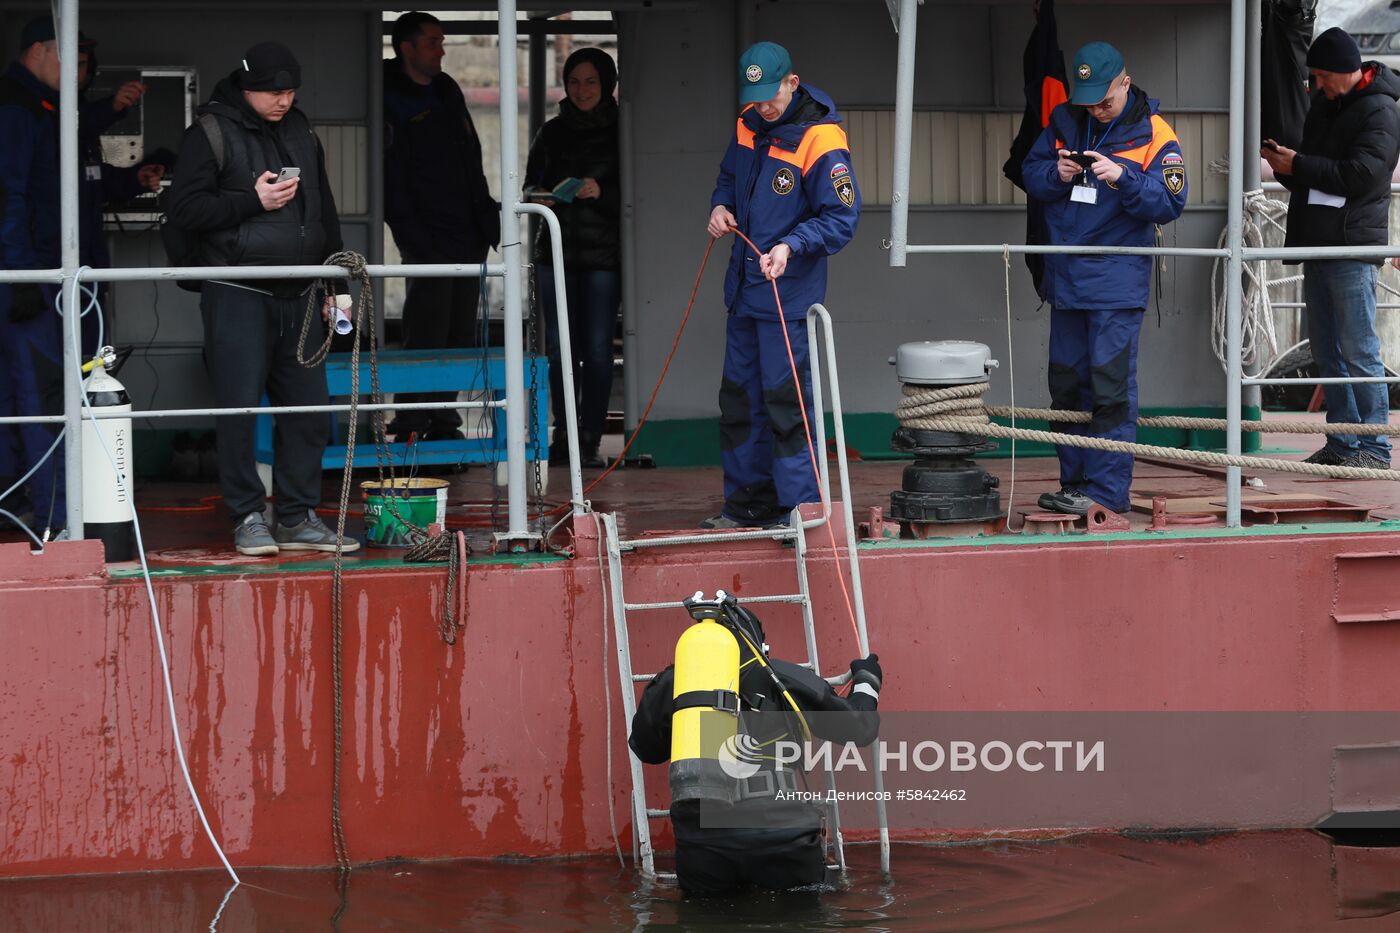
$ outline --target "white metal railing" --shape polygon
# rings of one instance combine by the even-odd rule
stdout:
[[[38,270],[0,270],[0,284],[58,284],[63,321],[63,415],[0,417],[0,424],[62,423],[64,427],[66,526],[72,539],[83,538],[81,423],[83,417],[79,313],[70,313],[69,299],[81,282],[251,280],[288,279],[348,279],[349,271],[339,266],[157,267],[93,269],[81,267],[78,251],[78,153],[77,71],[78,0],[58,0],[55,11],[60,57],[60,201],[61,267]],[[371,278],[501,277],[505,282],[504,345],[506,382],[504,402],[492,400],[357,405],[361,411],[505,408],[509,529],[496,537],[511,542],[539,537],[528,530],[525,445],[527,399],[525,393],[519,213],[541,213],[552,232],[558,318],[564,360],[569,359],[567,311],[558,220],[547,209],[520,202],[517,132],[516,7],[514,0],[498,2],[502,187],[502,262],[486,264],[367,265]],[[253,408],[204,408],[133,411],[125,417],[148,418],[349,411],[350,404],[316,406],[277,406]],[[567,425],[571,476],[571,502],[576,513],[584,508],[576,431],[572,417]],[[572,405],[572,368],[566,365],[562,373],[567,404]],[[95,409],[86,416],[102,419],[116,416]],[[378,58],[380,37],[372,36],[370,50]]]

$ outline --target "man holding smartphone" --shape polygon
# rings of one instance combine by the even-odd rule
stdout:
[[[1291,192],[1285,246],[1362,246],[1387,244],[1391,180],[1400,152],[1400,76],[1378,61],[1363,62],[1356,42],[1343,30],[1335,27],[1320,34],[1310,46],[1306,60],[1314,90],[1297,151],[1265,139],[1261,152],[1280,183]],[[1375,324],[1377,271],[1383,260],[1344,259],[1307,260],[1304,264],[1304,296],[1311,349],[1321,377],[1385,376]],[[1328,422],[1387,424],[1389,391],[1384,383],[1323,385]],[[1390,468],[1389,438],[1334,434],[1307,462],[1375,469]]]
[[[219,266],[318,265],[342,247],[338,215],[325,170],[323,151],[307,117],[293,105],[302,74],[292,51],[278,42],[262,42],[248,49],[235,72],[220,81],[182,141],[166,222],[198,240],[197,255],[202,264]],[[273,405],[324,405],[329,402],[324,370],[297,363],[297,344],[313,281],[304,279],[238,280],[236,275],[203,284],[201,299],[206,363],[219,407],[256,407],[265,391]],[[273,483],[276,500],[276,527],[271,529],[264,515],[265,492],[255,465],[254,416],[220,416],[217,421],[219,472],[224,501],[235,521],[235,547],[246,556],[276,555],[280,550],[353,551],[359,546],[355,540],[340,541],[313,511],[321,502],[321,459],[330,434],[324,414],[280,414],[275,417]],[[311,323],[311,345],[323,342],[326,311]]]
[[[1056,245],[1153,247],[1156,225],[1172,222],[1182,213],[1187,199],[1186,169],[1174,131],[1158,113],[1158,103],[1131,81],[1120,53],[1106,42],[1093,42],[1077,51],[1071,73],[1076,83],[1068,101],[1054,108],[1047,126],[1022,165],[1026,192],[1045,204],[1049,243]],[[1092,412],[1089,424],[1053,424],[1059,432],[1128,441],[1136,439],[1138,338],[1150,291],[1152,259],[1144,255],[1089,255],[1047,254],[1041,295],[1052,307],[1048,379],[1053,409]],[[1116,512],[1128,511],[1133,465],[1132,455],[1059,445],[1060,490],[1039,497],[1040,508],[1082,516],[1096,503]]]

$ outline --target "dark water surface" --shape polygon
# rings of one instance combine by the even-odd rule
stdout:
[[[1400,849],[1342,847],[1315,833],[1291,832],[1149,839],[1093,835],[1046,843],[1008,842],[953,846],[895,845],[892,858],[893,879],[882,878],[873,846],[848,847],[849,878],[824,894],[757,895],[720,903],[687,901],[671,884],[646,885],[612,860],[402,863],[355,870],[342,901],[334,873],[248,869],[216,920],[220,931],[381,930],[666,930],[1194,931],[1400,930]],[[228,891],[225,875],[209,872],[0,881],[0,932],[209,930]]]

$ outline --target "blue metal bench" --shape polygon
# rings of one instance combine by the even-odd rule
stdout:
[[[378,364],[380,387],[385,395],[409,392],[488,391],[492,400],[505,398],[505,350],[498,348],[419,351],[380,351]],[[504,408],[490,409],[493,428],[492,436],[474,439],[466,429],[467,440],[418,441],[413,457],[419,464],[493,463],[505,461],[506,416]],[[533,418],[527,415],[526,457],[530,460],[547,460],[547,442],[549,373],[547,357],[525,354],[525,387],[533,409]],[[324,365],[331,399],[349,397],[351,382],[350,354],[332,354]],[[257,462],[264,464],[272,463],[273,416],[259,415],[257,425]],[[357,442],[354,466],[375,466],[377,457],[374,443],[368,440]],[[333,443],[324,451],[323,470],[342,467],[346,458],[344,443]],[[367,355],[360,356],[360,387],[362,399],[367,399],[370,388],[370,367]],[[406,443],[391,443],[388,448],[396,464],[402,464],[408,453]],[[337,416],[331,415],[335,427],[332,441],[343,440]]]

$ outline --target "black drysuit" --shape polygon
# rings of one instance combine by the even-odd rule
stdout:
[[[690,895],[718,895],[750,885],[775,891],[822,882],[825,868],[821,838],[821,813],[811,804],[778,802],[772,799],[750,799],[732,805],[748,812],[740,819],[726,819],[718,822],[749,824],[744,828],[721,828],[701,826],[699,800],[678,801],[672,804],[671,818],[676,841],[676,866],[679,885]],[[842,698],[822,679],[803,667],[773,658],[767,662],[803,713],[845,713],[850,715],[811,717],[814,737],[864,746],[875,740],[880,728],[876,697],[860,692]],[[643,763],[660,764],[671,758],[671,718],[674,713],[674,666],[669,666],[648,683],[633,719],[629,746]],[[739,692],[742,708],[771,713],[763,722],[772,724],[774,714],[789,708],[770,678],[754,660],[746,647],[742,647]],[[795,715],[789,715],[789,736],[797,739]],[[761,743],[778,736],[756,736]]]

